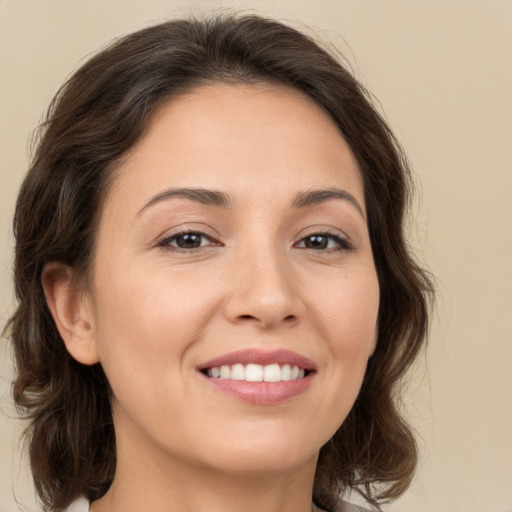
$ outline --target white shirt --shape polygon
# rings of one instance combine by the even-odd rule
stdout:
[[[83,497],[80,497],[71,504],[65,511],[66,512],[88,512],[89,510],[89,504],[88,500]]]

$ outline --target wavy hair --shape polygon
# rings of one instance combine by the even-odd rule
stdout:
[[[29,422],[26,433],[34,482],[45,511],[58,511],[82,493],[91,501],[104,495],[113,479],[116,465],[115,437],[110,404],[110,387],[101,365],[82,366],[67,353],[46,303],[40,278],[44,265],[57,260],[73,267],[86,282],[91,263],[97,225],[101,207],[118,161],[142,136],[157,108],[172,98],[208,83],[273,83],[303,92],[330,115],[350,146],[362,173],[371,243],[380,286],[380,303],[377,347],[368,364],[360,394],[346,420],[320,452],[314,488],[314,500],[320,506],[331,509],[346,491],[357,491],[375,506],[399,496],[409,486],[417,461],[417,449],[412,431],[397,408],[401,379],[421,350],[427,337],[430,299],[434,291],[429,275],[416,264],[404,238],[404,215],[407,209],[411,180],[408,162],[394,136],[370,100],[369,94],[338,59],[307,35],[279,22],[253,15],[230,14],[201,19],[173,20],[149,27],[119,39],[87,61],[58,91],[40,128],[38,144],[18,198],[14,219],[15,249],[14,281],[18,305],[6,328],[14,349],[16,370],[13,392],[16,405]]]

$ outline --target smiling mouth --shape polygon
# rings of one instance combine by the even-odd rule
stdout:
[[[247,364],[236,363],[232,365],[224,365],[205,368],[200,371],[209,378],[251,382],[274,382],[291,381],[303,379],[309,375],[312,371],[300,367],[296,365],[286,364],[281,365],[276,363],[264,365],[251,363]]]
[[[249,348],[225,354],[205,362],[196,368],[215,391],[252,405],[276,405],[287,402],[305,393],[312,384],[317,371],[317,367],[314,361],[296,352],[284,349],[264,350],[253,348]]]

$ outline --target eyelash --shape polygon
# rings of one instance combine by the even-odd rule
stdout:
[[[352,242],[336,233],[329,231],[322,231],[320,232],[314,232],[305,236],[301,239],[299,243],[301,243],[308,239],[315,237],[320,237],[325,238],[329,241],[335,242],[339,246],[336,248],[328,248],[324,250],[314,249],[310,250],[321,252],[333,251],[338,252],[348,252],[354,249]],[[306,246],[304,249],[308,249]]]
[[[158,242],[157,246],[161,247],[165,249],[170,250],[188,253],[197,251],[206,247],[217,246],[221,245],[220,242],[216,242],[212,237],[204,233],[199,231],[189,230],[185,230],[166,237]],[[170,243],[176,241],[180,237],[186,235],[195,235],[200,237],[205,238],[210,241],[210,244],[204,245],[200,245],[199,247],[189,248],[185,248],[179,247]]]
[[[185,230],[166,237],[158,242],[157,246],[161,247],[168,250],[177,251],[187,253],[195,252],[206,247],[219,246],[222,244],[203,232],[190,230]],[[301,239],[295,246],[301,249],[308,249],[317,252],[348,252],[354,249],[352,242],[336,233],[328,231],[310,233]],[[172,245],[178,238],[187,235],[195,235],[202,238],[205,238],[211,242],[206,245],[200,245],[199,247],[187,248],[178,247],[177,245]],[[298,245],[314,237],[319,237],[324,238],[335,243],[338,247],[334,248],[316,249],[305,247],[298,247]]]

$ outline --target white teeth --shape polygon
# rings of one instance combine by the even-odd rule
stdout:
[[[263,367],[262,365],[254,364],[248,364],[246,367],[246,381],[256,382],[263,381],[263,376],[264,372]]]
[[[270,365],[266,365],[263,370],[263,380],[266,382],[278,382],[282,380],[281,375],[281,369],[279,365],[277,364],[272,364]]]
[[[277,382],[301,379],[305,377],[305,370],[297,366],[273,364],[268,365],[250,364],[245,365],[238,363],[231,366],[227,365],[223,365],[219,367],[208,368],[206,372],[209,377],[215,378],[254,382]]]
[[[226,365],[222,365],[220,368],[220,378],[225,379],[229,379],[231,376],[231,370],[230,366]]]
[[[238,380],[245,380],[246,376],[246,372],[244,366],[241,364],[234,364],[231,368],[231,379]]]

